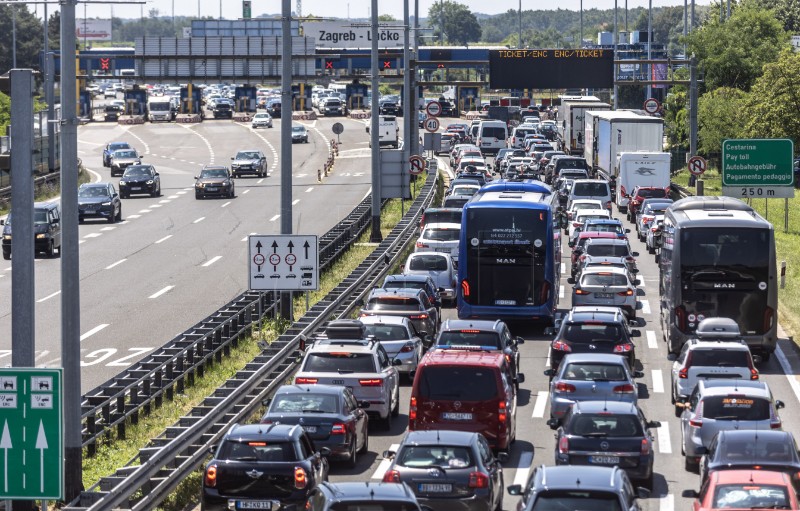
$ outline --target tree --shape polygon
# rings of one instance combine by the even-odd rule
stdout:
[[[721,87],[703,94],[698,100],[698,152],[705,154],[712,154],[721,152],[722,140],[734,138],[741,138],[744,131],[745,121],[747,116],[743,114],[749,111],[743,107],[747,94],[739,89],[728,87]]]
[[[775,17],[783,23],[784,30],[790,33],[796,33],[800,32],[800,0],[755,0],[754,3],[763,9],[771,9],[775,11]]]
[[[480,40],[482,32],[481,27],[477,19],[467,6],[451,0],[444,0],[440,2],[435,2],[430,8],[428,14],[428,23],[436,28],[435,33],[440,37],[443,32],[445,42],[461,45]]]
[[[378,21],[381,22],[394,22],[398,21],[395,17],[390,14],[380,14],[378,17]]]
[[[10,97],[4,93],[0,93],[0,136],[5,136],[9,132],[7,132],[10,121]]]
[[[12,9],[16,11],[16,55],[18,68],[27,68],[40,69],[39,54],[43,46],[43,23],[24,5],[12,5],[5,4],[0,6],[0,74],[6,73],[12,66],[13,61],[12,54],[13,43],[12,36]]]
[[[789,138],[800,141],[800,121],[796,114],[800,109],[800,55],[787,48],[780,55],[778,61],[765,65],[763,75],[757,79],[743,104],[742,112],[748,112],[745,122],[745,136],[755,138]]]

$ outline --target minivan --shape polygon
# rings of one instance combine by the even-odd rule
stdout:
[[[506,141],[508,137],[508,129],[505,122],[496,120],[488,120],[480,122],[477,135],[476,144],[480,149],[482,154],[496,154],[502,148],[506,147]]]
[[[424,356],[418,367],[411,391],[409,415],[409,430],[456,430],[482,433],[495,451],[507,451],[516,436],[516,420],[517,398],[515,383],[524,383],[524,375],[519,373],[516,380],[512,378],[509,364],[504,353],[484,351],[447,349],[431,351]]]

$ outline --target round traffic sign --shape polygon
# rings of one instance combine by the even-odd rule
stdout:
[[[285,260],[286,264],[291,265],[289,266],[295,265],[297,261],[297,256],[291,253],[285,256]]]
[[[707,168],[707,162],[703,157],[699,156],[694,156],[689,159],[688,164],[688,169],[691,174],[695,176],[699,176],[703,174]]]
[[[426,105],[426,113],[430,116],[436,117],[441,114],[442,109],[440,103],[436,101],[432,101]]]
[[[658,112],[661,108],[661,104],[657,99],[653,98],[648,98],[650,99],[645,100],[643,107],[646,112],[650,114],[654,114]]]
[[[273,253],[274,254],[270,254],[269,259],[271,265],[276,266],[281,263],[281,258],[279,254]]]
[[[412,155],[409,159],[410,164],[410,168],[409,172],[414,175],[421,174],[425,169],[426,163],[425,159],[418,155]]]
[[[439,129],[440,125],[439,120],[435,117],[429,117],[425,119],[424,125],[425,129],[429,132],[434,133]]]
[[[332,132],[337,135],[343,133],[344,129],[343,124],[339,122],[337,122],[333,124],[332,128]]]
[[[265,263],[266,259],[264,255],[262,254],[258,253],[253,256],[253,260],[254,264],[258,266],[262,266]]]

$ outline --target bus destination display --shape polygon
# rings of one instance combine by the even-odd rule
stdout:
[[[612,88],[614,75],[613,70],[613,50],[599,49],[521,49],[517,50],[489,50],[490,89],[525,89],[600,88]]]

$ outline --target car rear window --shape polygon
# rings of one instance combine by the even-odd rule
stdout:
[[[436,241],[459,241],[460,229],[437,228],[427,227],[424,231],[421,237],[427,240]]]
[[[761,485],[749,483],[743,484],[729,484],[716,486],[712,504],[714,509],[734,508],[745,509],[789,509],[791,505],[786,487],[774,485]]]
[[[691,352],[690,366],[697,366],[732,367],[750,367],[750,361],[749,352],[742,350],[708,349],[698,349]]]
[[[657,188],[655,189],[642,189],[638,191],[637,196],[643,198],[663,198],[667,196],[665,189],[661,188]]]
[[[290,413],[337,413],[338,409],[338,396],[331,394],[320,394],[304,392],[299,393],[278,394],[274,399],[269,411],[271,412]]]
[[[628,279],[623,275],[615,273],[594,273],[583,275],[580,282],[582,286],[628,286]]]
[[[485,401],[497,398],[497,386],[495,372],[489,368],[462,366],[429,366],[424,368],[419,376],[418,391],[421,398],[432,400],[459,401]]]
[[[469,200],[472,196],[466,196],[460,195],[458,196],[450,196],[445,199],[443,203],[443,207],[463,207]]]
[[[602,224],[590,223],[585,226],[585,232],[611,232],[619,234],[623,234],[622,226],[614,224]]]
[[[793,451],[795,448],[793,443],[783,442],[772,442],[759,440],[757,436],[753,439],[748,441],[734,441],[720,442],[719,460],[725,462],[736,463],[740,463],[744,462],[748,464],[758,463],[754,460],[767,460],[771,463],[785,463],[789,464],[795,462],[796,456]]]
[[[383,501],[370,497],[369,502],[364,502],[363,499],[352,502],[336,502],[330,506],[330,511],[418,511],[420,506],[415,502],[404,502],[395,500]]]
[[[370,299],[367,305],[367,309],[371,311],[420,311],[420,304],[418,299],[411,297],[400,297],[389,296]]]
[[[409,264],[409,269],[415,271],[446,271],[448,268],[447,261],[445,257],[437,255],[413,255]]]
[[[349,353],[345,352],[339,353],[308,353],[303,371],[331,372],[348,373],[372,373],[376,372],[374,357],[368,353]]]
[[[570,323],[565,327],[563,338],[571,342],[617,342],[623,338],[623,333],[619,325],[610,323]]]
[[[608,257],[627,257],[629,253],[627,245],[621,244],[588,244],[586,247],[586,253],[591,256]]]
[[[611,414],[576,414],[569,423],[568,428],[571,434],[582,436],[607,437],[624,437],[643,436],[642,428],[637,416],[633,415]]]
[[[618,364],[586,363],[569,363],[564,370],[563,377],[573,380],[582,381],[627,381],[627,376],[622,365]]]
[[[293,444],[290,442],[253,440],[251,441],[234,441],[228,440],[223,443],[217,456],[218,459],[243,462],[248,461],[285,461],[289,462],[298,461]]]
[[[402,325],[381,325],[371,324],[369,325],[365,325],[366,334],[376,337],[379,341],[404,340],[409,338],[407,329]]]
[[[474,462],[468,448],[461,446],[450,446],[444,445],[426,446],[410,445],[402,448],[396,457],[396,465],[412,468],[443,467],[441,468],[465,468],[473,466]]]
[[[709,396],[703,399],[703,408],[702,413],[704,418],[719,420],[734,420],[761,421],[770,419],[771,411],[770,403],[764,399],[755,397],[736,395],[729,395],[727,396]]]
[[[545,490],[538,493],[535,501],[532,507],[532,511],[571,511],[575,510],[608,511],[622,511],[619,497],[616,493],[607,491],[577,490]]]
[[[496,349],[500,346],[500,342],[499,335],[495,332],[491,332],[472,330],[453,330],[442,332],[436,346],[487,346]]]
[[[483,138],[493,138],[502,140],[506,140],[507,133],[504,128],[496,127],[483,127],[480,136]]]
[[[607,183],[595,182],[585,182],[581,183],[575,183],[572,192],[574,196],[604,196],[609,195],[609,189]]]

